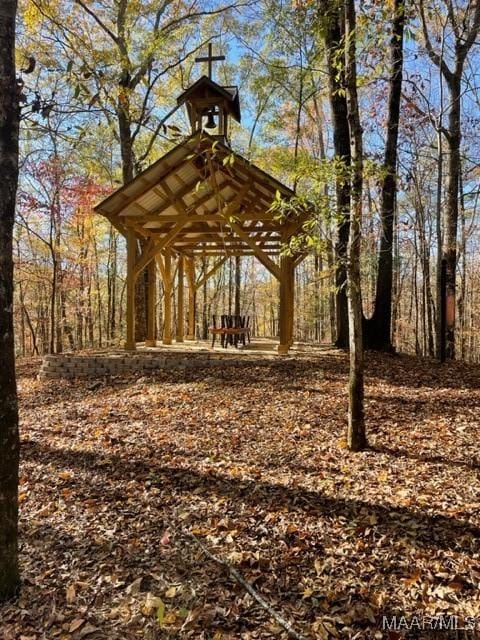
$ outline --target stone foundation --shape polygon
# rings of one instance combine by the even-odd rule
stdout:
[[[171,369],[185,370],[213,366],[234,366],[250,364],[257,366],[270,366],[279,357],[271,356],[237,355],[233,353],[203,352],[199,353],[137,352],[139,353],[113,352],[109,353],[87,355],[65,354],[44,356],[39,375],[39,379],[63,378],[67,379],[80,378],[93,378],[133,373],[146,374],[156,371]]]

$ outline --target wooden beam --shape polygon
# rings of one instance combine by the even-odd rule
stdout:
[[[205,251],[201,249],[199,249],[191,252],[193,256],[197,256],[198,257],[203,256],[207,257],[208,256],[212,257],[216,256],[220,257],[223,256],[230,257],[241,256],[239,257],[248,256],[253,256],[258,257],[256,253],[250,250],[234,250],[230,251],[220,250],[209,250]],[[265,253],[272,256],[280,256],[280,251],[267,250]]]
[[[137,177],[138,180],[144,183],[140,192],[131,196],[127,196],[122,193],[121,196],[123,199],[121,211],[116,215],[122,215],[122,212],[130,205],[140,199],[149,191],[156,188],[160,184],[163,188],[163,183],[173,172],[173,174],[178,171],[178,166],[165,165],[165,170],[153,183],[143,178]],[[189,190],[195,188],[196,180],[193,184],[186,186],[186,191],[184,195],[189,192]],[[107,215],[110,213],[101,211],[102,215]]]
[[[250,188],[250,182],[246,182],[243,186],[233,199],[227,203],[226,207],[222,207],[220,212],[224,220],[230,223],[230,218],[235,216]]]
[[[172,344],[172,283],[171,260],[171,250],[168,246],[164,252],[164,277],[163,281],[164,287],[164,321],[163,340],[163,344],[168,345]]]
[[[226,227],[222,230],[217,229],[209,230],[208,226],[204,231],[199,229],[190,231],[188,228],[177,234],[173,244],[183,241],[217,241],[233,239],[238,241],[242,241],[232,230]],[[270,231],[259,228],[249,232],[247,229],[241,229],[246,233],[254,240],[259,242],[268,240],[278,242],[280,246],[284,244],[276,231]],[[155,242],[161,240],[166,234],[154,233],[149,235],[149,238]]]
[[[125,224],[127,224],[127,220],[133,224],[145,224],[150,222],[167,223],[177,222],[180,217],[176,214],[166,214],[159,216],[153,214],[149,214],[144,216],[137,216],[125,219]],[[235,216],[237,222],[262,221],[271,222],[272,224],[276,222],[270,213],[265,212],[254,212],[250,213],[243,213]],[[210,213],[206,214],[192,213],[187,210],[188,218],[189,222],[220,222],[225,223],[225,215],[218,213]],[[281,233],[284,226],[278,222],[275,228],[278,228],[278,232]],[[146,227],[145,231],[155,230],[155,228],[150,228]],[[233,202],[233,199],[228,202]]]
[[[188,296],[188,327],[187,340],[195,340],[195,299],[196,295],[195,280],[195,266],[193,257],[186,257],[186,273],[189,287]]]
[[[229,239],[227,240],[220,238],[202,236],[198,238],[187,238],[174,242],[171,247],[183,248],[201,246],[207,248],[209,246],[221,248],[241,247],[248,247],[244,241],[238,238]],[[267,242],[261,238],[252,238],[253,242],[257,244],[258,247],[282,249],[282,244],[274,239]]]
[[[309,219],[310,213],[306,212],[301,214],[299,218],[289,223],[284,225],[282,240],[285,242],[300,231],[305,223]]]
[[[117,220],[115,216],[112,214],[101,214],[104,215],[113,227],[126,238],[127,236],[128,231],[126,227],[121,221]]]
[[[213,235],[222,234],[226,237],[234,237],[234,234],[225,226],[229,223],[219,224],[215,224],[210,222],[208,226],[204,223],[195,223],[193,226],[189,219],[186,223],[190,226],[185,226],[183,230],[179,233],[179,237],[183,237],[195,234]],[[281,241],[280,234],[282,232],[270,224],[263,226],[241,225],[242,230],[248,233],[257,235],[262,233],[265,234],[276,234],[279,241]]]
[[[156,346],[156,288],[156,264],[154,259],[148,265],[148,282],[147,305],[147,335],[145,343],[145,346],[152,347]]]
[[[127,272],[126,295],[126,335],[125,350],[136,350],[135,335],[135,283],[136,279],[135,270],[136,245],[137,241],[134,231],[128,231],[126,236],[127,244]]]
[[[177,280],[178,278],[177,295],[177,314],[176,337],[177,342],[184,342],[184,256],[179,253],[178,259]]]
[[[185,224],[185,221],[179,221],[164,237],[156,241],[151,240],[145,251],[141,255],[135,266],[135,272],[137,276],[148,263],[155,258],[156,255],[169,246],[172,241],[178,234]]]
[[[237,234],[252,250],[258,259],[274,276],[278,280],[280,280],[280,270],[276,263],[271,260],[267,254],[258,247],[253,239],[251,239],[249,235],[242,230],[240,226],[230,221],[230,226]]]
[[[296,267],[302,263],[304,259],[310,255],[310,253],[306,251],[304,251],[294,257],[294,266]]]
[[[130,205],[126,205],[118,215],[122,218],[128,218],[140,220],[144,218],[153,216],[155,219],[162,214],[162,212],[173,206],[171,201],[168,196],[159,189],[158,185],[163,188],[164,186],[160,180],[150,187],[162,200],[166,200],[168,201],[152,212],[149,212],[144,215],[135,215],[135,216],[125,212],[126,207],[134,204],[140,207],[135,201],[138,198],[140,198],[145,194],[143,193],[130,202]],[[176,198],[181,199],[190,193],[195,194],[195,188],[197,181],[196,179],[193,183],[187,184],[175,194]],[[205,201],[215,196],[211,190],[209,194],[205,194],[204,199],[205,197]],[[175,218],[176,221],[176,216],[169,216]],[[223,182],[222,186],[226,186]],[[142,211],[146,210],[142,207]],[[199,206],[197,203],[195,206]]]
[[[278,347],[279,354],[287,354],[293,341],[293,325],[294,303],[294,262],[291,256],[282,255],[280,259],[280,270],[281,274],[280,283],[280,315],[279,319],[280,337],[280,343]]]

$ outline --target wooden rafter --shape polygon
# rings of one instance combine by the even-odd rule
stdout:
[[[267,254],[258,247],[254,240],[250,238],[248,234],[242,230],[240,226],[231,221],[230,226],[244,242],[250,247],[257,257],[260,262],[274,275],[277,280],[280,280],[280,270],[276,263],[271,260]]]
[[[171,242],[184,226],[185,222],[180,220],[167,234],[167,235],[158,241],[149,243],[149,244],[136,263],[134,270],[135,278],[152,259],[164,249],[168,247]]]

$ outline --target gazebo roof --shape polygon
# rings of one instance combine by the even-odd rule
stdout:
[[[292,190],[205,132],[199,132],[179,144],[131,181],[120,188],[95,207],[95,211],[105,216],[123,235],[132,230],[138,238],[149,242],[152,252],[157,253],[168,247],[187,256],[204,255],[255,255],[272,273],[278,270],[278,266],[269,256],[279,255],[282,244],[299,228],[299,221],[278,220],[270,208],[278,192],[285,199],[293,197]]]

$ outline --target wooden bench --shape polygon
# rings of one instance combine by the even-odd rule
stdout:
[[[246,340],[250,341],[250,336],[249,317],[241,316],[230,316],[225,314],[221,316],[221,327],[217,327],[216,322],[216,316],[213,316],[213,325],[209,329],[212,334],[212,348],[214,347],[217,335],[220,335],[222,347],[227,348],[229,343],[238,348],[238,344],[239,338],[241,338],[243,345],[246,346]]]

